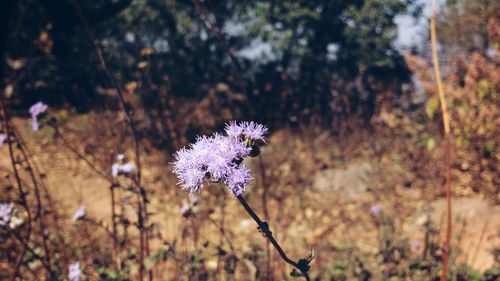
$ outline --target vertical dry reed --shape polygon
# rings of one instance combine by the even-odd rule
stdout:
[[[435,17],[435,0],[432,0],[432,12],[430,29],[433,62],[436,82],[440,101],[445,137],[445,149],[446,171],[446,204],[447,202],[446,211],[446,226],[447,224],[444,251],[444,255],[442,261],[441,281],[445,281],[447,279],[449,255],[450,253],[450,244],[452,228],[452,214],[451,191],[451,152],[450,129],[450,124],[448,112],[442,82],[439,64],[437,49],[436,20]]]

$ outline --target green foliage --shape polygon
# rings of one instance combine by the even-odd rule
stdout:
[[[429,98],[426,103],[425,110],[426,114],[429,119],[433,119],[434,115],[439,109],[439,100],[438,96],[433,96]]]

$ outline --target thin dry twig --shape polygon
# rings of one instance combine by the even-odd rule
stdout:
[[[476,246],[473,254],[471,260],[470,265],[474,265],[482,243],[488,227],[489,221],[489,217],[487,217],[485,221],[479,237],[478,242]]]
[[[148,200],[146,191],[141,183],[141,167],[140,150],[138,138],[131,111],[130,113],[123,92],[108,67],[101,48],[81,7],[77,0],[74,0],[73,2],[85,28],[93,44],[99,60],[110,82],[118,95],[123,114],[124,113],[126,122],[131,132],[134,145],[135,160],[137,168],[137,172],[133,180],[138,190],[138,227],[140,235],[139,274],[140,280],[143,280],[144,272],[144,260],[145,256],[150,254],[148,227],[148,217],[149,215],[147,207]],[[152,272],[150,269],[149,274],[149,279],[152,280]]]
[[[445,137],[445,149],[446,171],[446,197],[447,207],[446,205],[447,214],[446,218],[447,222],[446,236],[444,248],[444,253],[442,261],[441,281],[446,281],[447,278],[451,236],[452,230],[452,218],[451,185],[451,151],[450,128],[450,124],[446,101],[443,88],[438,56],[437,49],[436,21],[435,16],[435,0],[432,0],[432,11],[430,31],[431,35],[431,42],[433,62],[436,82],[440,101]]]
[[[16,181],[17,183],[20,200],[20,203],[24,208],[26,212],[28,221],[28,228],[26,238],[25,237],[26,242],[22,241],[22,238],[18,238],[23,244],[24,247],[19,256],[15,268],[12,280],[16,280],[19,274],[20,268],[23,260],[26,253],[29,249],[28,245],[30,240],[32,229],[32,217],[31,212],[28,205],[27,198],[27,193],[24,191],[23,186],[17,167],[14,155],[11,139],[12,134],[10,126],[9,117],[4,104],[3,98],[0,98],[0,106],[2,113],[3,117],[4,125],[6,131],[8,148],[9,148],[9,154]]]

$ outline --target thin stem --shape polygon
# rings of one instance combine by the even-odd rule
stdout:
[[[472,256],[471,261],[469,264],[472,266],[474,266],[477,256],[483,240],[488,226],[489,220],[489,218],[487,217],[484,223],[483,227],[481,231],[477,245]]]
[[[446,236],[444,248],[444,254],[442,262],[441,281],[446,281],[448,270],[448,263],[450,251],[450,245],[452,229],[452,214],[451,191],[451,152],[450,129],[450,122],[442,82],[439,64],[437,49],[436,21],[435,16],[435,0],[432,0],[431,30],[430,29],[431,37],[431,42],[433,62],[436,82],[440,101],[445,137],[445,150],[446,172],[446,182],[447,222]]]
[[[224,229],[223,226],[219,226],[214,220],[209,217],[209,221],[217,228],[222,236],[223,237],[224,237],[228,244],[230,248],[233,255],[234,255],[235,251],[234,247],[230,239]]]
[[[26,240],[28,242],[24,243],[20,237],[19,239],[24,247],[20,254],[15,268],[14,273],[12,280],[16,280],[19,274],[20,268],[25,255],[28,250],[28,246],[31,235],[32,229],[32,216],[28,204],[25,191],[24,191],[23,187],[17,167],[14,155],[12,144],[10,140],[12,134],[9,122],[9,117],[7,111],[6,111],[4,102],[2,98],[0,98],[0,107],[2,112],[4,124],[6,132],[7,138],[7,142],[9,150],[9,154],[12,166],[18,187],[20,202],[26,211],[28,220],[28,228]]]
[[[111,206],[111,216],[112,226],[113,248],[113,260],[118,269],[119,268],[119,264],[117,260],[118,252],[118,235],[116,219],[116,209],[115,188],[120,185],[118,185],[115,181],[111,170],[109,172],[109,176],[108,180],[110,183],[109,190],[110,188]],[[109,167],[111,168],[113,164],[114,160],[114,155],[112,151],[110,154],[110,158]]]
[[[45,254],[44,256],[48,265],[51,265],[50,251],[49,250],[48,243],[49,239],[48,234],[48,230],[45,225],[44,218],[45,218],[43,202],[41,195],[39,184],[34,173],[34,166],[31,164],[27,150],[27,149],[20,133],[15,131],[15,127],[12,127],[14,135],[18,141],[19,145],[19,149],[22,155],[27,166],[26,169],[33,185],[36,202],[36,214],[35,218],[39,223],[40,233],[42,237],[42,243],[44,250]],[[53,278],[54,273],[50,267],[48,272],[49,278]]]
[[[110,82],[117,93],[123,113],[124,113],[126,122],[131,132],[134,145],[135,159],[137,169],[136,177],[134,178],[134,182],[139,190],[139,194],[140,198],[138,204],[141,213],[139,216],[140,248],[141,265],[139,270],[140,280],[143,280],[144,269],[143,258],[145,254],[149,255],[150,250],[149,245],[149,238],[148,213],[147,204],[148,202],[146,190],[141,186],[141,169],[140,148],[136,129],[134,123],[132,114],[127,108],[127,104],[123,92],[108,67],[101,47],[99,46],[98,42],[93,33],[90,25],[78,1],[79,0],[74,0],[73,2],[85,28],[93,44],[99,60]],[[152,280],[152,273],[150,269],[149,274],[149,279]],[[145,223],[147,227],[143,227]]]
[[[139,191],[137,194],[137,215],[138,217],[137,226],[139,230],[140,249],[139,258],[139,278],[141,281],[143,280],[144,272],[144,258],[145,254],[144,235],[144,227],[143,210],[142,201]]]
[[[259,166],[260,174],[262,180],[262,184],[263,188],[261,200],[262,200],[262,206],[265,220],[269,220],[269,215],[267,201],[267,197],[269,188],[268,184],[264,167],[264,163],[262,154],[259,154],[258,158],[259,162]],[[265,277],[269,278],[270,277],[271,267],[271,257],[269,241],[267,241],[266,245],[267,267],[267,276]]]
[[[84,161],[87,166],[98,175],[104,179],[109,182],[111,182],[111,180],[91,162],[79,152],[76,148],[72,147],[68,141],[64,136],[64,135],[60,133],[59,129],[56,127],[54,127],[56,137],[60,137],[63,142],[64,146],[65,146],[74,154],[80,159]]]
[[[271,243],[280,255],[283,260],[297,269],[301,272],[307,281],[311,280],[306,269],[297,262],[294,261],[287,256],[279,244],[274,238],[271,231],[269,229],[267,223],[261,220],[258,216],[248,204],[244,197],[240,195],[236,197],[247,212],[254,220],[257,224],[259,229]]]

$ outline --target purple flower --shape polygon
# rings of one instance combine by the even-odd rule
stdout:
[[[239,138],[243,136],[250,139],[250,140],[257,141],[257,140],[264,141],[264,136],[268,130],[264,125],[259,124],[252,121],[248,122],[242,122],[238,124],[234,121],[230,121],[230,123],[226,125],[225,130],[228,136],[234,138]]]
[[[13,203],[0,203],[0,226],[3,226],[8,224],[11,218],[14,206]]]
[[[259,140],[264,141],[264,135],[268,132],[268,128],[261,124],[255,123],[253,121],[249,122],[242,122],[243,132],[244,135],[254,141]]]
[[[226,124],[225,129],[226,133],[229,137],[238,138],[242,136],[243,134],[244,128],[236,123],[236,121],[230,121],[230,123],[228,124]]]
[[[375,204],[377,205],[372,206],[370,210],[370,213],[374,216],[378,216],[382,209],[382,206],[379,204]]]
[[[81,279],[82,271],[81,271],[79,262],[77,261],[78,262],[74,262],[69,265],[69,270],[68,277],[69,281],[80,281]]]
[[[226,182],[229,188],[235,196],[241,195],[247,188],[250,180],[251,180],[252,176],[251,177],[250,171],[247,166],[246,166],[242,164],[237,167],[233,169],[231,173],[228,176]]]
[[[418,251],[420,249],[420,245],[419,241],[415,240],[413,241],[412,241],[411,245],[411,249],[415,251]]]
[[[203,136],[198,138],[196,142],[192,144],[187,148],[183,148],[175,154],[174,171],[179,177],[179,182],[185,190],[189,190],[190,192],[199,191],[203,186],[207,177],[214,181],[226,183],[230,175],[232,174],[243,158],[249,156],[251,148],[246,146],[245,143],[238,139],[217,134],[211,137]]]
[[[39,129],[38,118],[37,120],[38,115],[44,112],[48,109],[48,106],[42,102],[37,102],[30,107],[29,111],[31,115],[32,119],[32,129],[33,131],[37,131]]]
[[[206,182],[218,182],[226,184],[234,196],[239,196],[246,190],[252,177],[249,168],[242,163],[243,159],[249,156],[254,156],[253,154],[259,148],[255,141],[260,141],[264,142],[264,136],[269,130],[263,125],[252,122],[243,122],[239,123],[232,121],[225,126],[226,136],[218,134],[208,137],[206,136],[198,137],[195,143],[181,149],[175,154],[175,158],[173,172],[179,177],[179,183],[182,188],[191,192],[200,191]]]
[[[2,147],[5,140],[6,140],[7,136],[6,134],[0,133],[0,148]]]
[[[120,174],[127,175],[131,174],[135,172],[136,168],[134,164],[129,162],[130,163],[119,164],[121,163],[113,163],[112,166],[112,175],[113,177],[117,177]]]
[[[76,210],[72,217],[72,222],[76,222],[76,221],[81,219],[85,217],[86,213],[85,211],[85,207],[82,205]]]

